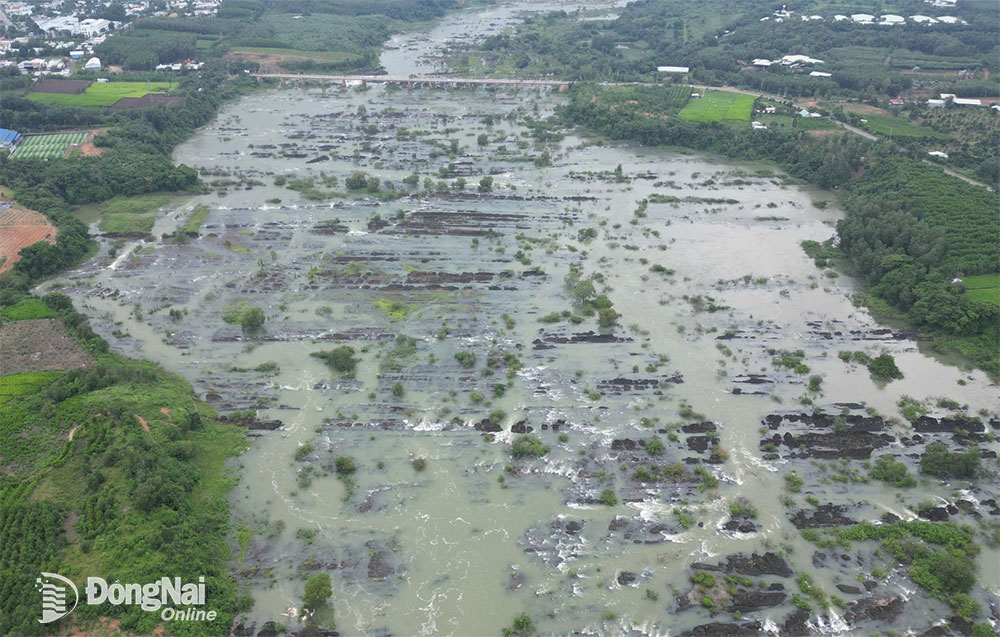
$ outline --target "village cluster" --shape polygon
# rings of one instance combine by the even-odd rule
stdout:
[[[102,62],[94,53],[96,47],[112,34],[127,28],[134,20],[144,17],[177,17],[215,15],[221,0],[173,0],[154,2],[117,3],[88,0],[54,0],[37,4],[0,0],[0,24],[6,31],[0,39],[0,68],[13,67],[23,74],[69,76],[76,71],[96,71],[102,69]],[[155,68],[159,71],[177,71],[201,68],[202,64],[196,61],[187,61],[182,63],[162,64]]]

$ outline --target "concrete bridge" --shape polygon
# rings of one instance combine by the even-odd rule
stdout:
[[[441,76],[416,76],[412,77],[381,75],[337,75],[303,74],[259,73],[252,75],[260,79],[277,79],[283,83],[288,81],[334,83],[343,85],[377,83],[401,86],[409,88],[420,87],[435,87],[454,88],[470,86],[517,87],[552,87],[561,90],[566,90],[571,82],[565,80],[553,79],[464,78]]]

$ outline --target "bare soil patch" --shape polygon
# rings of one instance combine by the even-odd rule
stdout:
[[[10,270],[19,258],[19,253],[22,248],[43,240],[54,243],[57,231],[44,215],[35,211],[13,204],[9,209],[0,209],[0,272]]]
[[[58,371],[90,367],[94,363],[92,359],[67,332],[59,319],[35,319],[3,323],[0,327],[0,373],[7,374],[42,371]]]
[[[863,114],[870,114],[885,115],[890,114],[885,110],[871,105],[856,103],[848,103],[843,106],[845,111]]]
[[[92,83],[90,80],[73,80],[45,79],[38,82],[33,88],[33,92],[64,94],[78,94],[84,92],[88,86]]]

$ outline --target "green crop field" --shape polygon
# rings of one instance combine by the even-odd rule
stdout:
[[[138,82],[94,82],[81,94],[30,93],[27,98],[37,102],[53,105],[80,107],[96,107],[111,106],[120,99],[126,97],[138,98],[150,93],[164,93],[172,88],[171,82]]]
[[[690,99],[678,115],[680,118],[692,121],[704,122],[728,120],[749,121],[751,117],[755,97],[751,95],[721,91],[709,91],[701,99]]]
[[[88,135],[87,131],[78,133],[63,133],[28,136],[18,145],[11,158],[20,159],[52,158],[61,157],[70,144],[79,144],[85,141]],[[74,95],[66,97],[77,97]]]
[[[914,124],[905,119],[888,115],[877,115],[873,114],[864,116],[869,121],[863,126],[872,132],[883,135],[897,137],[924,138],[945,138],[949,137],[930,128]]]
[[[966,296],[971,300],[983,303],[992,303],[1000,305],[1000,273],[978,275],[967,277],[963,280],[966,290]]]

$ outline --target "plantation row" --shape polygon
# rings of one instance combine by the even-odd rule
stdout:
[[[11,157],[21,159],[39,158],[43,159],[47,158],[60,157],[70,144],[79,144],[87,140],[88,132],[66,133],[32,136],[26,138],[17,148]]]

